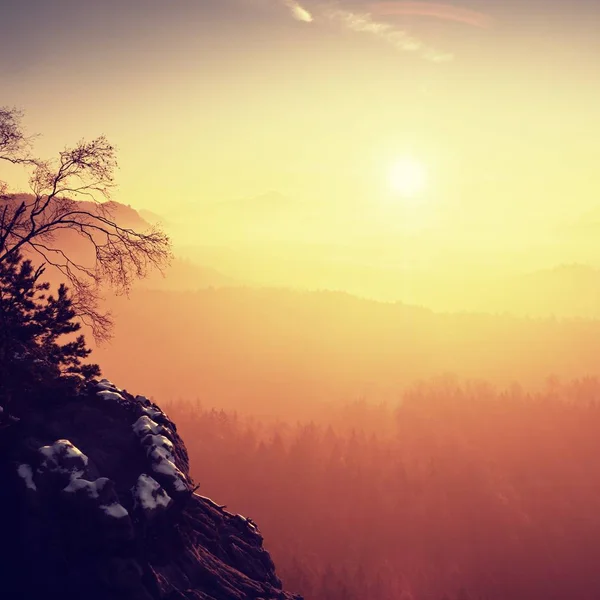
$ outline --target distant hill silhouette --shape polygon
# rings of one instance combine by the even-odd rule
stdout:
[[[600,269],[582,264],[573,264],[569,265],[560,265],[551,269],[540,270],[515,279],[515,288],[520,294],[521,312],[527,312],[532,315],[552,315],[567,317],[577,317],[600,318]],[[506,304],[510,303],[510,298],[505,298]]]
[[[138,212],[139,216],[147,222],[151,224],[158,224],[168,228],[169,222],[166,218],[161,215],[149,210],[145,209],[140,209]]]
[[[222,287],[226,286],[237,285],[236,280],[226,276],[215,269],[198,265],[191,261],[183,258],[176,258],[166,272],[164,278],[160,273],[156,272],[151,273],[148,277],[137,284],[140,287],[161,290],[176,290],[180,291],[191,290],[214,287]]]
[[[181,247],[182,254],[193,257],[197,262],[202,260],[239,281],[260,286],[334,290],[382,301],[397,301],[429,307],[437,311],[505,313],[536,317],[573,317],[600,318],[600,269],[584,264],[560,265],[552,268],[531,270],[522,273],[503,271],[462,268],[457,264],[448,266],[416,268],[379,264],[368,255],[361,261],[359,251],[339,245],[259,242],[214,246]]]
[[[136,284],[142,287],[158,289],[191,290],[208,287],[216,287],[236,284],[235,280],[222,274],[215,269],[203,266],[188,259],[182,259],[176,256],[171,265],[165,272],[165,277],[156,271],[151,273],[148,278]],[[130,206],[112,201],[102,204],[109,210],[110,218],[123,227],[141,231],[147,230],[154,224],[162,225],[161,218],[153,213],[146,211],[139,212]],[[74,256],[85,263],[92,260],[93,256],[87,243],[74,232],[64,228],[56,236],[54,243],[68,254]],[[92,202],[80,201],[82,209],[95,213],[98,209],[98,205]],[[15,203],[32,198],[25,194],[20,194],[13,197]],[[47,270],[47,276],[52,280],[58,277],[49,266]],[[159,218],[154,223],[141,215],[146,214],[150,220],[153,216]],[[40,258],[33,256],[34,262]]]
[[[482,379],[504,386],[518,380],[523,386],[544,386],[548,376],[578,377],[596,372],[600,345],[600,321],[582,320],[530,319],[488,314],[444,314],[402,304],[374,302],[338,292],[304,292],[279,289],[225,288],[192,292],[136,291],[129,300],[117,297],[112,304],[116,320],[115,338],[110,346],[99,348],[95,356],[110,377],[123,379],[129,388],[145,383],[162,396],[176,390],[179,397],[197,398],[226,407],[281,414],[317,410],[321,403],[363,396],[371,400],[394,400],[403,386],[444,373],[454,373],[460,377]]]

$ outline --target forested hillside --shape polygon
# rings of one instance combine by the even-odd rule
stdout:
[[[469,599],[504,600],[596,598],[600,592],[600,512],[600,472],[596,466],[600,448],[600,382],[590,379],[563,384],[553,380],[544,393],[529,396],[515,387],[502,393],[482,384],[460,385],[448,378],[414,388],[398,406],[373,406],[358,402],[313,422],[267,421],[242,417],[193,402],[168,406],[188,443],[192,470],[204,493],[226,500],[230,509],[250,516],[259,522],[285,584],[311,600]]]

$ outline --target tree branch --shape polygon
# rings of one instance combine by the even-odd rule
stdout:
[[[119,292],[128,293],[134,280],[145,277],[152,268],[162,270],[171,260],[170,240],[157,226],[141,232],[121,226],[112,218],[106,202],[114,185],[114,175],[117,165],[115,149],[104,136],[88,142],[81,140],[72,148],[66,148],[60,153],[57,161],[42,161],[29,155],[29,138],[25,138],[20,120],[22,115],[14,109],[0,108],[0,160],[31,168],[30,185],[33,195],[31,200],[23,200],[16,196],[0,196],[0,201],[5,203],[0,212],[0,263],[28,248],[60,273],[73,289],[73,301],[79,317],[91,326],[97,339],[107,339],[111,324],[110,316],[97,309],[101,298],[101,284],[107,284]],[[63,230],[73,231],[80,239],[93,257],[90,265],[66,253],[57,236]]]

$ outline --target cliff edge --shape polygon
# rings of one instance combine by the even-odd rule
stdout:
[[[116,600],[302,600],[283,590],[256,523],[233,513],[200,494],[189,474],[188,454],[175,425],[158,407],[143,396],[134,396],[105,380],[94,380],[79,397],[33,405],[14,417],[0,410],[0,596],[7,599]]]

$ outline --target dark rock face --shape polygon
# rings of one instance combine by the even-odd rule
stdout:
[[[211,500],[197,494],[189,475],[188,454],[175,426],[158,407],[142,396],[133,396],[104,380],[91,384],[86,395],[57,404],[36,406],[0,429],[0,598],[19,600],[59,599],[64,600],[243,600],[297,600],[301,598],[284,592],[256,524],[239,515],[232,515]]]

